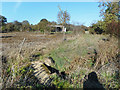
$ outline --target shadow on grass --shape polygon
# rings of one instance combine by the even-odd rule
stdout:
[[[95,72],[91,72],[90,74],[89,72],[88,79],[84,82],[83,83],[83,90],[92,89],[96,89],[105,90],[101,83],[99,81],[96,73]]]
[[[0,36],[0,38],[7,38],[12,37],[14,36]]]

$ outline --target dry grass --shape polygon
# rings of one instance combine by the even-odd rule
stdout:
[[[98,42],[99,44],[98,40],[99,41],[104,37],[106,36],[100,35],[91,35],[83,34],[79,36],[76,36],[74,39],[66,41],[67,42],[62,43],[59,47],[55,49],[50,53],[51,55],[56,61],[57,62],[60,64],[61,61],[62,65],[59,66],[63,67],[62,66],[64,67],[64,64],[66,64],[65,62],[63,65],[63,61],[65,61],[65,57],[68,61],[72,61],[76,59],[77,58],[83,58],[87,60],[93,53],[94,55],[94,48],[97,52],[98,50]],[[88,56],[88,53],[92,54]],[[58,59],[60,60],[57,60]],[[68,64],[69,66],[69,63]]]
[[[7,63],[9,66],[10,67],[17,65],[18,66],[17,68],[19,69],[25,65],[30,62],[30,57],[35,54],[39,56],[45,56],[41,58],[50,56],[55,60],[56,66],[53,66],[59,70],[64,71],[68,74],[71,75],[74,73],[76,73],[76,75],[81,75],[80,79],[82,84],[85,75],[92,71],[96,71],[100,76],[101,72],[99,72],[100,68],[105,65],[114,61],[119,68],[119,64],[117,62],[116,57],[118,54],[118,49],[119,51],[118,45],[118,41],[117,39],[113,37],[108,40],[110,41],[103,41],[102,38],[105,38],[109,36],[100,35],[96,35],[82,34],[75,36],[71,34],[66,34],[67,39],[68,40],[64,41],[63,40],[62,34],[48,35],[44,35],[40,33],[28,32],[12,32],[14,33],[10,33],[2,34],[2,36],[11,36],[13,37],[5,38],[0,38],[2,41],[2,45],[1,49],[2,53],[3,56],[7,57]],[[24,38],[26,38],[25,43],[23,44],[21,53],[19,53],[20,47],[21,49],[21,44]],[[40,57],[36,59],[40,61]],[[96,50],[96,54],[95,52]]]
[[[3,54],[8,56],[9,57],[10,55],[10,59],[12,57],[16,57],[14,56],[18,55],[21,45],[22,42],[24,38],[26,38],[25,42],[22,47],[22,55],[25,56],[29,54],[29,55],[34,53],[35,52],[40,51],[40,49],[44,47],[45,49],[46,47],[49,48],[50,48],[51,45],[50,44],[52,44],[52,42],[56,41],[54,37],[54,34],[53,36],[49,35],[47,37],[47,35],[45,36],[39,33],[33,33],[23,32],[25,33],[21,32],[17,32],[16,33],[12,33],[2,34],[6,36],[6,35],[9,36],[14,36],[12,37],[6,38],[2,38],[2,52]],[[46,46],[49,44],[49,46],[49,47]]]
[[[0,38],[1,42],[0,43],[1,43],[1,47],[0,49],[2,53],[1,54],[1,58],[2,56],[5,58],[2,58],[2,62],[1,66],[3,66],[2,70],[4,71],[0,73],[4,74],[3,75],[2,77],[4,78],[4,84],[5,82],[8,88],[11,84],[12,84],[14,80],[17,80],[21,77],[17,78],[19,77],[14,77],[14,79],[10,79],[12,78],[10,77],[9,76],[12,71],[13,73],[14,74],[13,70],[14,71],[18,72],[21,68],[22,67],[23,67],[29,63],[30,61],[31,56],[35,54],[42,56],[43,56],[47,53],[52,49],[58,46],[58,44],[63,42],[62,34],[47,35],[49,34],[44,35],[40,33],[28,32],[13,32],[11,33],[5,33],[1,34],[1,37],[4,36],[3,38]],[[71,35],[65,35],[70,38],[68,39],[72,38]],[[22,43],[24,38],[26,39],[24,43],[23,42],[23,46]],[[38,60],[41,58],[39,57],[36,59]],[[20,50],[21,47],[21,53],[19,52]],[[8,77],[9,79],[5,78]],[[19,76],[21,76],[20,74]]]
[[[56,64],[55,68],[60,69],[58,70],[64,71],[68,74],[70,78],[75,77],[72,79],[74,85],[72,85],[76,87],[77,85],[75,84],[74,83],[79,82],[81,83],[78,86],[78,87],[82,88],[82,84],[84,80],[86,74],[87,75],[93,71],[97,73],[99,78],[102,83],[105,83],[105,87],[107,88],[112,87],[112,88],[119,87],[118,81],[115,81],[114,77],[113,77],[120,68],[119,64],[119,60],[117,57],[117,55],[119,55],[118,51],[119,51],[118,43],[118,39],[114,38],[115,37],[110,38],[108,36],[102,35],[91,35],[83,34],[79,36],[77,36],[72,40],[67,41],[63,43],[57,48],[53,50],[50,54],[53,59],[55,60]],[[112,83],[108,85],[108,80],[105,78],[108,78],[109,80],[112,78],[113,81],[110,81]],[[105,38],[109,38],[110,39],[107,41],[101,40]],[[106,76],[107,71],[108,72],[110,73],[110,77]],[[78,78],[79,74],[81,77],[78,79],[74,79],[74,78]],[[102,76],[102,75],[104,72],[105,74],[105,77]]]
[[[96,69],[98,67],[99,69],[100,65],[102,65],[112,62],[117,61],[116,58],[116,57],[119,53],[118,41],[119,40],[115,38],[111,38],[110,41],[107,42],[101,41],[98,43],[98,49],[99,47],[98,51],[98,55],[95,67]]]

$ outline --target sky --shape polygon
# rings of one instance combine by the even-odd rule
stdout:
[[[5,16],[7,18],[7,22],[12,22],[16,20],[20,22],[25,21],[23,20],[28,20],[30,24],[32,24],[34,25],[40,22],[40,20],[44,18],[48,20],[49,21],[56,21],[57,23],[57,15],[59,11],[58,6],[58,5],[60,6],[62,10],[67,10],[70,15],[71,19],[70,17],[70,23],[73,24],[77,24],[81,25],[82,24],[88,26],[89,26],[93,23],[101,19],[100,14],[100,10],[98,6],[100,4],[97,2],[2,2],[2,16]]]

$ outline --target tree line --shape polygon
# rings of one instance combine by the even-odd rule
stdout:
[[[55,31],[52,29],[55,29],[55,27],[50,27],[50,25],[56,25],[57,23],[57,22],[51,22],[46,19],[39,20],[41,21],[37,24],[35,25],[30,24],[27,20],[25,20],[22,22],[15,21],[10,23],[7,23],[7,18],[4,16],[0,15],[0,24],[1,22],[0,28],[1,28],[0,32],[3,32],[1,33],[5,32],[20,31],[39,31],[44,33],[47,32]],[[60,6],[59,8],[60,12],[59,10],[58,16],[58,24],[63,25],[68,29],[70,30],[70,26],[69,22],[70,20],[70,16],[67,11],[65,11],[61,10]]]
[[[68,16],[67,14],[67,19],[65,19],[67,13],[65,10],[64,14],[63,12],[64,16],[62,15],[61,10],[58,14],[58,21],[59,21],[58,23],[54,21],[51,22],[46,19],[41,19],[39,23],[35,25],[30,24],[29,21],[25,20],[21,22],[18,21],[10,22],[8,24],[7,19],[5,16],[0,15],[0,24],[1,22],[0,29],[1,27],[0,31],[1,33],[14,32],[14,31],[17,32],[15,31],[20,32],[26,32],[24,31],[29,32],[33,32],[37,31],[35,32],[48,33],[55,32],[56,27],[51,27],[51,25],[55,25],[59,24],[60,25],[64,25],[67,29],[67,31],[85,31],[83,30],[87,28],[87,27],[83,25],[76,25],[78,26],[71,24],[67,23],[69,22],[68,20]],[[63,21],[65,22],[60,21],[61,19],[59,18],[64,18]]]
[[[49,26],[47,25],[56,24],[56,22],[50,22],[46,19],[39,20],[41,21],[37,24],[35,25],[30,24],[29,21],[25,20],[21,22],[17,21],[7,23],[7,18],[4,16],[0,15],[0,24],[1,22],[0,28],[1,28],[0,32],[4,32],[2,33],[6,32],[21,31],[39,31],[44,33],[45,31],[48,32],[50,31],[50,27],[47,27]]]

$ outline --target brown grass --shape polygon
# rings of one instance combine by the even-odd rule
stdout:
[[[31,55],[38,54],[42,55],[42,56],[46,57],[45,55],[51,54],[51,51],[56,52],[55,57],[53,53],[53,59],[56,58],[56,63],[57,65],[57,60],[61,59],[58,57],[65,57],[60,61],[64,61],[65,58],[70,60],[69,63],[65,63],[64,67],[66,67],[66,73],[70,74],[78,72],[78,74],[82,70],[87,72],[84,74],[88,74],[91,71],[96,71],[97,73],[100,68],[108,63],[115,61],[116,62],[116,57],[118,54],[118,49],[119,51],[118,45],[118,41],[117,39],[113,37],[108,40],[110,41],[104,41],[101,39],[108,36],[100,35],[95,35],[83,34],[76,36],[69,34],[66,35],[67,39],[67,41],[63,42],[63,35],[61,34],[48,35],[44,35],[40,33],[26,32],[14,32],[12,33],[6,33],[1,35],[4,36],[11,36],[13,37],[5,38],[0,38],[2,41],[2,45],[1,49],[2,53],[6,58],[7,56],[7,62],[9,65],[10,66],[16,65],[20,66],[17,68],[19,68],[27,64],[30,60]],[[21,44],[24,38],[26,38],[25,43],[23,44],[21,53],[19,53],[20,47],[21,49]],[[94,48],[97,52],[97,55],[94,54]],[[95,64],[91,67],[90,63],[94,63]],[[96,61],[94,62],[94,57],[97,57]],[[58,66],[60,65],[58,61]],[[116,63],[116,65],[117,67],[118,63]],[[89,55],[86,53],[90,53]],[[91,59],[92,61],[88,60]],[[39,58],[36,59],[39,60]]]

